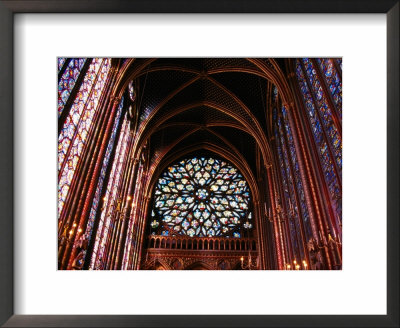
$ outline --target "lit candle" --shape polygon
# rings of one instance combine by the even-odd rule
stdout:
[[[289,264],[287,264],[287,270],[290,270],[291,269],[291,265]]]
[[[300,269],[300,265],[297,264],[296,266],[296,270],[299,270]]]

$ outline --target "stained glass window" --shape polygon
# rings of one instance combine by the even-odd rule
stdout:
[[[140,115],[139,120],[140,124],[142,124],[150,115],[154,108],[150,107],[146,107]]]
[[[340,58],[336,59],[336,60],[339,65],[341,70],[342,70],[342,58]]]
[[[129,97],[132,102],[134,102],[136,97],[136,94],[134,88],[133,82],[131,81],[128,86]]]
[[[130,258],[131,260],[133,255],[134,257],[133,250],[136,243],[135,238],[138,236],[134,233],[135,227],[135,223],[140,209],[141,208],[137,206],[133,206],[129,220],[128,231],[127,236],[127,240],[125,244],[124,256],[123,257],[122,269],[127,269],[129,264]],[[146,176],[147,175],[143,174],[144,167],[143,163],[139,162],[138,166],[137,177],[133,197],[132,204],[137,204]]]
[[[95,58],[92,62],[87,72],[74,102],[64,124],[59,136],[58,153],[59,175],[59,191],[58,212],[60,216],[76,169],[87,139],[91,127],[92,121],[97,110],[97,106],[107,78],[111,63],[109,59]]]
[[[313,93],[316,107],[318,111],[317,115],[319,115],[325,131],[326,135],[334,156],[338,167],[341,171],[342,163],[342,149],[341,136],[338,131],[338,128],[335,123],[332,117],[332,110],[329,105],[327,97],[324,92],[320,81],[317,74],[313,63],[310,59],[304,58],[303,62],[306,73],[308,77],[310,88]]]
[[[276,102],[278,97],[278,90],[276,86],[274,84],[273,89],[273,101]]]
[[[251,197],[247,183],[239,171],[227,162],[219,159],[203,157],[199,158],[195,157],[183,160],[171,166],[161,175],[155,188],[151,224],[152,234],[160,233],[164,235],[182,235],[202,237],[222,236],[241,237],[242,230],[252,228],[252,222],[250,208]]]
[[[118,194],[122,180],[123,165],[127,162],[126,159],[128,155],[127,146],[128,148],[129,130],[129,122],[126,113],[121,129],[115,154],[105,195],[102,201],[103,205],[98,228],[92,257],[90,267],[92,269],[99,266],[103,257],[108,239],[108,235],[112,228],[113,222],[112,218],[118,206]]]
[[[289,122],[288,115],[286,108],[282,105],[282,115],[284,126],[286,131],[287,139],[288,152],[289,152],[292,164],[292,169],[294,177],[294,182],[296,186],[298,198],[300,204],[300,208],[304,224],[307,241],[312,237],[311,227],[309,219],[309,215],[308,210],[306,203],[305,194],[300,174],[297,154],[296,154],[293,136]],[[294,209],[297,211],[297,204]],[[279,121],[280,129],[282,127]],[[282,129],[281,131],[281,138],[282,136]],[[289,208],[291,204],[287,207]]]
[[[342,165],[342,151],[341,136],[338,132],[332,119],[332,115],[329,107],[326,102],[326,97],[321,88],[315,86],[320,86],[319,82],[316,84],[316,70],[308,58],[303,60],[309,79],[308,83],[302,68],[302,64],[300,60],[296,60],[296,73],[300,88],[303,98],[306,112],[320,160],[321,165],[332,202],[335,207],[336,213],[341,217],[341,204],[340,200],[341,190],[337,174],[335,173],[334,162],[335,160],[340,174]]]
[[[58,64],[58,71],[59,73],[62,68],[66,60],[66,58],[59,57],[57,60]]]
[[[74,58],[76,59],[71,59],[60,80],[58,86],[58,115],[60,116],[69,97],[81,72],[83,66],[86,60],[85,58]],[[59,70],[62,68],[59,65]],[[60,65],[60,57],[59,59],[59,63]]]
[[[302,229],[300,225],[303,225],[305,234],[304,238],[306,242],[312,237],[312,230],[309,218],[309,213],[305,198],[305,193],[299,170],[298,159],[294,145],[293,137],[286,108],[283,105],[279,116],[276,109],[274,114],[275,128],[275,135],[277,146],[277,151],[279,160],[283,186],[284,205],[288,211],[293,210],[294,220],[288,221],[292,246],[295,250],[297,255],[304,258],[304,249],[299,245],[302,245]],[[300,220],[304,221],[301,224]]]
[[[342,113],[342,85],[341,80],[337,71],[334,64],[334,59],[324,59],[316,58],[318,63],[322,72],[323,72],[327,85],[335,106],[341,117]]]

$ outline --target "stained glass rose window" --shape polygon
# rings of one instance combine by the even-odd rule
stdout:
[[[159,178],[155,188],[153,204],[151,215],[151,230],[153,234],[172,235],[182,235],[202,237],[222,236],[241,237],[242,229],[251,229],[253,225],[250,204],[251,198],[248,185],[239,171],[230,164],[225,161],[213,158],[195,157],[183,160],[167,168]]]

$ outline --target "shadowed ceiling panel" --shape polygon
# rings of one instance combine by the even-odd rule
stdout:
[[[225,86],[237,96],[252,112],[257,118],[263,128],[266,127],[265,121],[266,113],[265,115],[266,101],[266,80],[255,75],[243,73],[229,72],[231,73],[221,73],[212,75],[213,78]]]
[[[204,64],[204,59],[202,58],[159,58],[154,64],[154,66],[175,66],[184,67],[201,72],[203,70]]]
[[[235,114],[240,116],[243,120],[247,120],[250,124],[254,124],[250,117],[242,107],[225,91],[208,80],[204,79],[200,79],[183,90],[172,99],[165,104],[158,115],[161,116],[164,114],[172,111],[183,106],[204,101],[213,103],[219,105]]]
[[[160,114],[173,111],[185,105],[196,103],[204,101],[204,83],[202,79],[199,79],[181,91],[177,94],[164,105],[161,109]]]
[[[173,127],[168,127],[157,131],[151,136],[150,143],[150,158],[154,161],[161,153],[164,149],[168,147],[178,139],[180,138],[192,129],[194,128],[190,126],[175,126]]]
[[[253,64],[246,59],[242,58],[206,58],[204,61],[204,67],[206,71],[224,68],[238,67],[251,68],[253,69],[257,67],[253,65]]]
[[[141,108],[140,115],[140,121],[143,121],[152,111],[162,100],[195,76],[194,74],[180,71],[167,70],[165,71],[157,71],[142,75],[139,82],[142,87],[138,99]]]
[[[204,106],[199,106],[201,107],[196,107],[185,111],[181,113],[170,118],[166,123],[171,123],[190,122],[195,124],[204,125],[215,122],[224,122],[234,124],[238,122],[231,117],[226,114],[222,113],[222,112],[212,108]]]
[[[245,132],[240,130],[229,127],[212,127],[212,130],[230,142],[243,156],[250,165],[254,173],[255,171],[255,162],[256,144],[255,140],[252,136]]]
[[[276,58],[274,59],[275,61],[278,65],[282,71],[283,72],[286,74],[287,70],[286,72],[285,59],[283,58]]]
[[[255,174],[255,143],[253,138],[249,135],[236,129],[224,127],[210,129],[216,132],[223,137],[230,143],[241,153],[245,160],[253,171]],[[224,147],[227,151],[234,155],[235,151],[220,138],[211,131],[205,129],[203,130],[199,130],[183,140],[172,149],[171,153],[178,152],[183,149],[201,143],[210,143],[215,145]]]
[[[226,108],[233,111],[235,113],[246,119],[249,124],[254,123],[250,116],[238,103],[233,97],[233,96],[227,92],[232,92],[229,89],[226,91],[221,88],[210,81],[206,79],[205,84],[205,99],[221,104]]]
[[[226,149],[227,145],[223,143],[221,139],[216,136],[205,129],[201,129],[187,137],[174,147],[173,152],[178,151],[186,147],[190,147],[199,143],[209,143],[225,147]]]

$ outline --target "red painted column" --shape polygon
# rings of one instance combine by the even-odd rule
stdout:
[[[131,215],[133,200],[125,206],[126,212],[126,216],[123,220],[122,224],[120,237],[119,239],[115,262],[114,269],[121,269],[122,264],[122,260],[125,247],[125,243],[127,239],[128,228]],[[130,175],[127,194],[130,198],[133,195],[135,188],[136,173],[137,163],[136,161],[132,160],[132,164],[130,168]]]
[[[282,264],[282,268],[285,269],[286,259],[286,250],[284,238],[284,232],[282,226],[282,208],[283,208],[281,203],[280,205],[279,199],[283,199],[277,195],[279,195],[278,182],[277,178],[276,173],[277,170],[273,170],[275,171],[271,172],[273,179],[272,181],[274,189],[274,195],[278,197],[275,197],[276,205],[276,212],[277,214],[276,219],[278,227],[279,234],[281,247],[282,257],[283,262]]]
[[[266,248],[265,243],[267,239],[266,238],[264,231],[264,227],[265,223],[263,219],[266,217],[262,215],[262,210],[260,202],[258,200],[254,202],[254,206],[253,213],[254,217],[253,219],[256,224],[254,226],[258,233],[258,239],[259,241],[257,249],[260,259],[260,268],[261,270],[265,270],[267,269],[266,260],[267,256],[266,255]]]
[[[119,267],[122,269],[128,269],[128,265],[129,253],[131,247],[132,241],[132,230],[134,222],[134,218],[133,215],[135,210],[134,210],[137,205],[137,190],[138,186],[137,181],[139,172],[138,167],[139,159],[133,159],[133,169],[132,192],[131,190],[132,197],[132,201],[130,213],[128,220],[126,233],[125,240],[123,244],[123,248],[121,251],[121,258],[119,261]]]
[[[143,245],[146,227],[148,220],[147,221],[148,216],[149,204],[151,200],[150,196],[143,195],[143,200],[141,205],[140,214],[139,216],[141,224],[141,228],[139,230],[138,247],[138,251],[136,255],[137,260],[136,267],[137,270],[140,269],[141,260],[142,260]]]
[[[135,200],[134,205],[135,203],[134,209],[132,213],[132,227],[130,231],[132,238],[130,248],[128,251],[128,262],[127,269],[135,269],[135,256],[139,250],[137,250],[139,223],[138,223],[141,198],[142,188],[144,177],[143,163],[139,163],[139,165],[136,183],[137,184],[135,192]]]
[[[277,219],[276,207],[277,205],[276,200],[274,196],[274,191],[271,171],[272,167],[270,167],[267,171],[269,189],[271,208],[272,206],[273,223],[275,240],[276,252],[277,250],[278,267],[279,271],[284,269],[283,256],[281,247],[279,229],[278,230]]]
[[[120,198],[122,202],[121,209],[121,213],[119,213],[119,218],[116,226],[114,226],[111,247],[108,257],[108,262],[107,268],[112,269],[114,267],[118,250],[118,246],[121,239],[121,235],[125,222],[129,216],[131,208],[131,195],[129,190],[130,180],[131,179],[133,162],[131,159],[132,155],[132,144],[133,146],[132,137],[132,133],[130,132],[129,141],[130,139],[129,146],[127,149],[128,156],[126,158],[126,163],[125,168],[123,172],[123,177],[122,184],[120,192]]]
[[[104,223],[103,226],[103,232],[107,227],[112,226],[112,229],[108,229],[107,236],[102,235],[102,238],[105,238],[105,243],[103,251],[102,258],[106,268],[109,270],[112,256],[112,251],[118,228],[119,224],[120,224],[121,210],[124,207],[127,200],[124,193],[124,187],[127,182],[124,178],[120,179],[116,176],[114,176],[114,183],[111,189],[116,190],[115,196],[115,200],[119,205],[119,209],[116,211],[114,207],[110,224]],[[129,163],[128,155],[131,148],[133,144],[133,140],[128,136],[126,139],[126,135],[129,134],[128,127],[126,127],[123,133],[121,141],[126,143],[126,147],[122,146],[124,153],[119,153],[120,157],[115,160],[122,162],[119,174],[125,176],[129,173],[127,168]],[[129,124],[127,121],[124,123]]]

